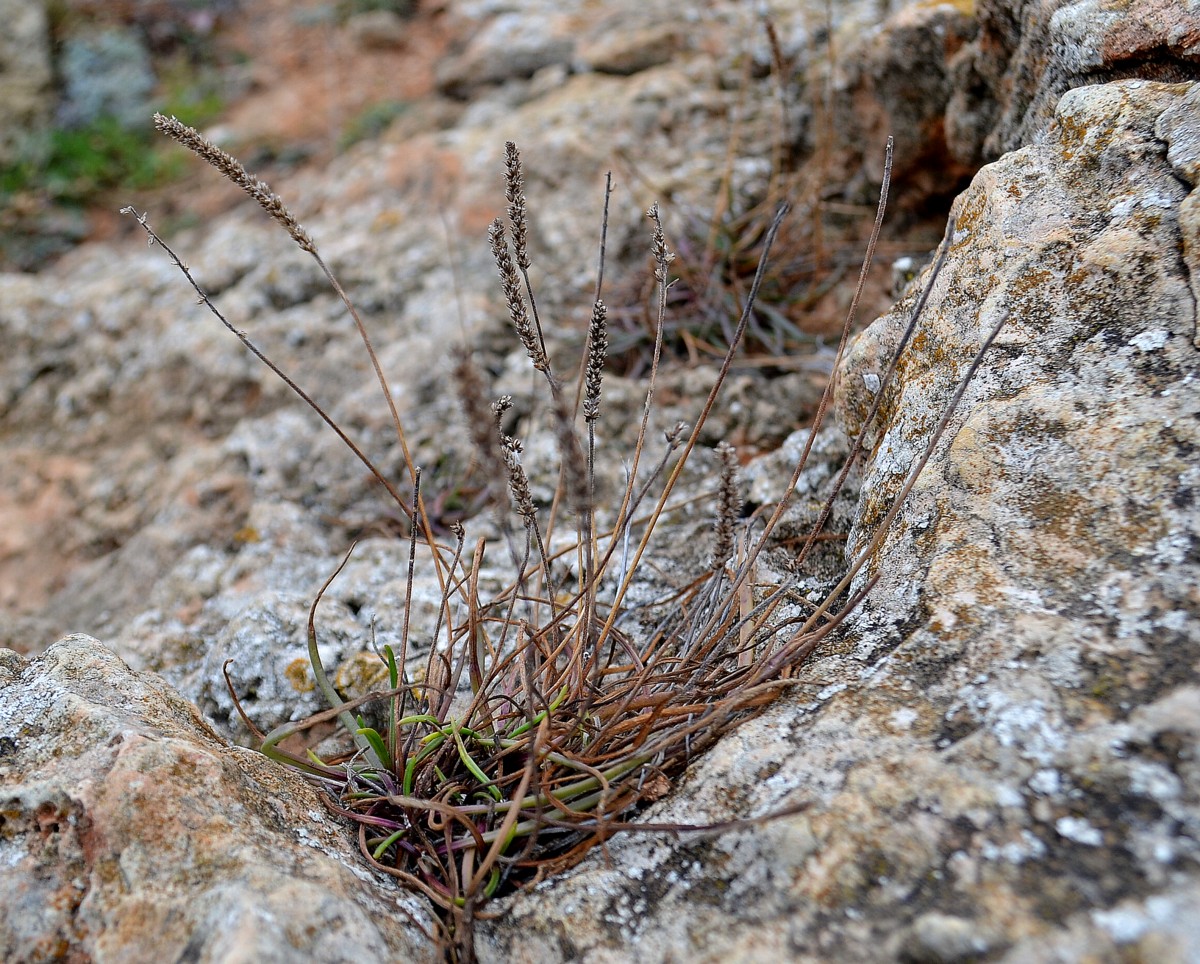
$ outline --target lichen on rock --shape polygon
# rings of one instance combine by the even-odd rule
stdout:
[[[0,649],[0,893],[5,910],[0,926],[0,957],[7,961],[87,960],[145,962],[165,959],[287,961],[297,960],[433,960],[432,945],[419,929],[429,918],[415,898],[364,867],[349,838],[303,781],[250,750],[229,746],[176,691],[152,674],[136,674],[90,637],[64,638],[34,660]]]

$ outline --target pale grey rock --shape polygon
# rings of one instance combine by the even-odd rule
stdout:
[[[60,641],[34,660],[0,649],[0,889],[6,913],[0,921],[0,955],[7,961],[78,960],[133,962],[185,959],[198,961],[433,960],[431,945],[419,928],[429,926],[428,912],[415,899],[364,867],[350,833],[330,817],[311,789],[300,779],[252,752],[227,745],[161,678],[135,673],[93,639],[76,635]]]
[[[111,28],[97,32],[78,32],[65,40],[57,62],[64,89],[58,113],[58,121],[68,127],[84,126],[105,118],[112,118],[125,127],[143,126],[152,112],[151,99],[156,82],[148,51],[136,31],[120,28]]]
[[[530,17],[527,12],[512,11],[490,18],[469,42],[464,52],[438,66],[438,83],[442,91],[464,98],[481,86],[501,83],[505,81],[528,79],[540,70],[555,64],[568,64],[574,54],[575,46],[567,20],[561,13],[552,13],[545,17]]]
[[[1012,0],[978,0],[979,37],[958,57],[953,73],[954,94],[946,114],[947,140],[954,155],[966,164],[992,159],[1024,145],[1049,125],[1061,94],[1072,88],[1130,77],[1176,83],[1196,79],[1200,66],[1200,3],[1193,0]]]
[[[954,962],[978,960],[996,944],[996,936],[980,929],[978,921],[930,911],[915,920],[902,946],[901,954],[904,960],[927,962],[931,964],[950,964]]]
[[[36,157],[36,135],[51,118],[54,103],[52,58],[45,7],[41,3],[18,0],[5,0],[0,5],[0,21],[6,26],[0,34],[0,164],[11,163],[22,155]]]
[[[1200,305],[1200,192],[1193,190],[1200,183],[1200,88],[1193,87],[1178,103],[1160,116],[1156,128],[1157,136],[1168,144],[1167,159],[1178,175],[1194,188],[1180,205],[1178,219],[1182,245],[1181,255],[1186,266],[1193,299]],[[1193,343],[1200,348],[1200,316],[1193,331]]]
[[[923,445],[921,439],[949,395],[946,371],[962,371],[982,336],[1005,318],[995,357],[1014,352],[1007,364],[981,372],[970,392],[1003,398],[977,407],[949,445],[945,491],[928,470],[903,513],[912,524],[951,503],[972,516],[992,506],[1005,524],[979,519],[962,529],[957,562],[978,583],[973,595],[994,597],[993,576],[1045,587],[1045,604],[1086,584],[1097,614],[1107,606],[1103,580],[1115,556],[1140,560],[1138,567],[1171,567],[1188,557],[1190,446],[1195,443],[1195,301],[1186,263],[1160,253],[1184,250],[1180,213],[1190,195],[1184,160],[1171,158],[1155,127],[1195,96],[1195,86],[1130,82],[1070,91],[1059,104],[1056,123],[1039,142],[983,170],[956,204],[957,230],[947,268],[939,278],[913,349],[885,405],[884,429],[874,434],[875,460],[853,545],[860,547]],[[861,374],[875,370],[899,335],[915,293],[857,344],[843,377],[843,402],[853,431],[871,398]],[[1022,495],[995,490],[993,472],[1018,482]],[[932,564],[940,579],[953,580],[953,553]],[[1172,591],[1183,606],[1189,594],[1181,584]],[[1140,474],[1120,483],[1134,465]]]
[[[668,62],[686,46],[686,35],[678,23],[662,23],[640,28],[625,21],[623,17],[595,42],[585,44],[579,54],[580,58],[590,69],[605,73],[632,74]]]
[[[256,516],[283,500],[305,506],[304,520],[287,530],[297,545],[325,545],[311,571],[296,575],[296,593],[310,594],[337,562],[326,519],[368,526],[389,512],[363,471],[313,416],[295,412],[286,390],[201,308],[161,251],[132,244],[122,250],[89,245],[38,277],[0,275],[0,392],[10,457],[0,461],[0,513],[11,522],[0,542],[0,599],[24,615],[0,620],[0,639],[10,646],[44,646],[67,631],[86,630],[102,637],[139,668],[155,667],[187,690],[205,640],[230,617],[204,614],[210,598],[190,590],[174,602],[152,589],[160,578],[182,588],[189,554],[204,547],[217,554],[204,568],[235,570]],[[745,4],[721,4],[703,18],[687,16],[703,45],[686,56],[627,77],[578,74],[513,109],[501,88],[480,99],[447,131],[437,122],[357,145],[324,170],[274,184],[313,235],[367,319],[407,427],[428,487],[454,487],[471,459],[450,385],[450,358],[463,344],[475,347],[528,412],[530,383],[505,321],[484,236],[487,223],[501,208],[502,141],[515,138],[525,154],[536,286],[549,317],[552,352],[563,371],[574,365],[591,299],[603,176],[620,159],[609,234],[609,283],[637,293],[646,274],[647,206],[664,201],[669,234],[678,236],[693,213],[709,209],[724,176],[729,119],[736,110],[747,152],[767,157],[774,135],[773,81],[757,76],[749,99],[728,84],[746,43],[761,44],[761,26]],[[399,474],[401,460],[387,413],[350,324],[312,266],[258,210],[245,206],[171,240],[232,323],[244,329],[348,428],[388,472]],[[759,376],[738,376],[739,411],[717,414],[712,432],[744,431],[752,444],[772,444],[798,425],[822,373],[770,382]],[[612,378],[602,437],[617,445],[640,410],[641,387]],[[662,424],[694,417],[703,380],[685,372],[673,386],[679,403],[662,411]],[[162,650],[125,629],[137,624],[184,628]],[[763,184],[762,171],[737,168],[733,190],[745,204]],[[785,4],[776,13],[789,44],[815,43],[814,34],[794,31]],[[571,13],[620,32],[612,12],[582,6]],[[640,13],[649,25],[678,22],[673,10]],[[458,12],[484,21],[496,11],[465,6]],[[817,23],[820,4],[792,14]],[[835,10],[838,23],[871,4]],[[296,626],[291,604],[279,624]]]

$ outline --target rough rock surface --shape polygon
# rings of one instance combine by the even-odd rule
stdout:
[[[161,671],[205,711],[236,726],[215,667],[234,656],[236,679],[263,699],[261,726],[316,708],[315,696],[297,692],[285,672],[303,653],[302,627],[312,592],[332,569],[349,531],[377,532],[386,509],[359,467],[219,325],[203,314],[161,250],[86,247],[42,276],[0,275],[6,355],[0,356],[0,386],[9,455],[0,465],[0,604],[23,617],[0,620],[0,644],[22,647],[80,629],[104,639],[137,668]],[[523,354],[506,331],[485,237],[488,222],[502,207],[500,155],[505,138],[517,139],[525,155],[535,273],[561,365],[576,359],[592,287],[604,171],[613,169],[617,183],[609,232],[609,285],[632,279],[636,298],[647,274],[645,208],[660,199],[675,239],[695,211],[709,210],[724,173],[733,122],[747,151],[734,168],[734,192],[742,200],[765,184],[764,156],[774,138],[773,79],[755,79],[749,95],[740,89],[747,46],[758,64],[770,62],[759,23],[742,4],[727,4],[695,23],[708,45],[626,77],[583,70],[548,88],[535,79],[501,86],[471,102],[447,131],[441,106],[415,110],[382,141],[359,144],[324,171],[273,184],[310,229],[371,326],[432,493],[459,483],[469,451],[450,383],[450,349],[471,343],[497,374],[497,387],[525,405],[530,389]],[[244,327],[391,471],[400,464],[387,415],[352,330],[312,263],[255,210],[246,206],[172,241],[232,322]],[[769,382],[753,371],[735,374],[731,407],[714,418],[714,433],[779,438],[796,426],[828,369],[827,355],[812,368]],[[347,608],[329,630],[331,660],[369,636],[371,612],[385,628],[396,610],[384,603]],[[640,412],[642,388],[614,377],[608,383],[606,438],[617,441]],[[712,369],[667,375],[676,406],[661,409],[662,424],[692,417]],[[820,3],[778,20],[786,51],[799,54],[812,44]],[[587,34],[593,44],[623,36],[621,24],[583,4],[599,24]],[[348,592],[347,598],[372,599],[382,576]],[[488,12],[466,5],[454,14],[486,19]],[[862,16],[865,4],[839,8],[839,17]],[[671,9],[656,9],[657,25],[675,22]],[[605,462],[618,478],[620,461]]]
[[[480,954],[494,960],[1063,959],[1137,957],[1183,961],[1200,953],[1196,547],[1196,298],[1200,289],[1196,86],[1119,84],[1078,90],[1011,137],[1023,149],[980,173],[957,209],[961,231],[872,444],[855,546],[880,518],[992,318],[1010,321],[872,570],[882,577],[856,621],[798,675],[795,692],[702,758],[651,818],[700,823],[806,802],[805,814],[714,837],[621,836],[570,874],[506,903],[507,915],[480,928]],[[336,441],[202,312],[160,251],[140,247],[84,247],[41,276],[0,275],[0,606],[0,644],[38,651],[68,630],[99,634],[134,670],[78,639],[28,663],[8,654],[0,715],[24,692],[74,694],[36,740],[0,731],[22,754],[55,744],[74,748],[46,772],[116,775],[82,787],[133,802],[114,839],[137,840],[134,816],[178,814],[158,797],[139,811],[120,779],[147,755],[177,754],[231,785],[245,835],[293,863],[298,827],[354,861],[337,828],[306,816],[314,798],[256,756],[226,747],[144,670],[159,671],[226,736],[244,740],[219,675],[224,659],[263,728],[317,708],[303,656],[306,609],[355,533],[368,536],[320,609],[323,654],[349,688],[373,628],[382,644],[401,622],[405,556],[376,491]],[[505,330],[483,233],[499,210],[500,145],[510,136],[525,150],[535,272],[556,358],[574,358],[590,295],[603,171],[616,171],[608,276],[645,271],[645,206],[662,199],[673,238],[696,211],[707,212],[729,166],[735,203],[762,189],[780,133],[771,50],[748,3],[712,3],[680,33],[678,5],[621,6],[580,4],[537,7],[578,19],[531,24],[547,62],[481,78],[467,69],[503,52],[502,6],[486,0],[449,5],[451,16],[477,22],[454,65],[469,101],[415,104],[381,140],[361,143],[329,167],[274,183],[313,234],[370,322],[431,494],[452,503],[468,457],[449,383],[448,343],[472,343],[532,435],[528,364]],[[311,264],[246,206],[171,239],[234,323],[246,328],[394,473],[400,464],[387,417],[349,326]],[[861,33],[871,59],[848,92],[855,103],[912,57],[891,54],[871,3],[777,5],[780,52],[796,67],[797,127],[811,120],[828,29]],[[774,380],[739,371],[712,437],[776,438],[794,428],[823,376],[819,365]],[[912,48],[963,61],[992,54],[1001,5],[981,3],[982,26],[972,42],[959,4],[920,4],[896,22]],[[910,299],[861,339],[843,374],[843,415],[852,424]],[[637,381],[607,378],[603,442],[621,451],[642,402]],[[28,824],[0,841],[19,871],[0,873],[6,899],[39,901]],[[663,374],[660,423],[693,417],[708,371]],[[367,884],[330,859],[318,878],[343,895],[343,921],[376,920]],[[396,958],[414,933],[397,917],[385,930],[357,929],[359,960]],[[798,436],[749,473],[754,501],[768,501]],[[941,151],[937,118],[948,89],[940,65],[929,103],[905,115]],[[1017,0],[995,78],[1042,22]],[[24,941],[85,941],[56,910]],[[86,851],[44,865],[71,900]],[[844,443],[827,434],[803,494],[823,484]],[[152,906],[172,878],[141,862],[136,897]],[[685,518],[663,553],[687,561],[699,521]],[[989,136],[1009,103],[1000,79],[976,128]],[[25,765],[4,774],[36,812],[40,784]],[[413,618],[431,623],[437,591],[419,584]],[[286,819],[254,811],[263,786],[278,792]],[[119,898],[105,877],[75,915]],[[128,733],[116,747],[73,720],[81,704],[98,731]],[[943,23],[949,41],[940,48],[914,25]],[[152,843],[186,863],[178,838]],[[103,710],[118,692],[147,703]],[[337,956],[313,943],[310,960]]]
[[[0,37],[0,164],[10,163],[24,150],[28,149],[28,142],[49,120],[53,109],[52,72],[49,37],[45,9],[40,3],[28,3],[21,0],[5,0],[0,6],[0,21],[6,25]]]
[[[135,31],[112,29],[96,33],[66,38],[57,67],[62,76],[63,98],[59,108],[59,121],[68,127],[82,126],[106,117],[113,118],[126,128],[140,127],[151,110],[155,81],[148,51]]]
[[[346,829],[334,821],[305,783],[251,751],[228,745],[178,694],[154,674],[136,674],[92,638],[75,636],[61,640],[34,660],[0,649],[0,897],[5,909],[0,921],[0,956],[6,961],[90,960],[95,962],[362,960],[432,960],[431,944],[413,921],[429,923],[426,909],[385,877],[366,870]]]
[[[947,113],[947,139],[954,154],[965,163],[990,160],[1024,145],[1049,124],[1060,96],[1070,89],[1129,77],[1174,82],[1195,79],[1200,68],[1200,2],[1196,0],[978,0],[979,36],[960,54],[953,71],[954,94]]]
[[[832,136],[846,162],[860,168],[859,182],[876,190],[882,179],[882,159],[875,147],[891,135],[895,142],[892,210],[910,211],[930,203],[930,198],[956,195],[979,166],[972,157],[965,165],[948,150],[945,127],[947,107],[956,90],[956,65],[978,30],[971,3],[917,3],[900,9],[887,22],[885,28],[864,30],[851,24],[839,31],[834,82],[835,118],[828,134],[817,121],[810,136]],[[809,84],[818,84],[825,66],[819,62],[809,67]]]
[[[1200,593],[1200,526],[1193,502],[1200,477],[1200,354],[1195,343],[1196,301],[1182,252],[1181,221],[1198,157],[1180,118],[1195,118],[1198,86],[1127,82],[1076,90],[1064,97],[1046,137],[982,170],[956,204],[958,232],[874,441],[851,552],[872,534],[986,332],[1003,316],[1007,326],[871,569],[880,579],[839,649],[802,670],[797,694],[724,740],[649,820],[700,823],[807,802],[805,814],[708,840],[618,839],[567,877],[510,900],[508,915],[486,929],[485,960],[967,960],[1194,959],[1200,952]],[[853,423],[915,300],[915,294],[861,337],[842,371],[844,416]]]

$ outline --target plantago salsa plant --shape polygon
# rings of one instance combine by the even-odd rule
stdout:
[[[455,377],[467,430],[489,478],[502,481],[491,494],[501,539],[469,542],[463,525],[454,524],[449,542],[438,537],[427,510],[401,418],[361,317],[306,232],[279,197],[226,153],[174,118],[155,115],[156,127],[197,154],[259,203],[317,263],[354,322],[381,387],[407,468],[407,479],[391,480],[307,393],[228,320],[147,221],[133,210],[151,243],[161,245],[211,312],[330,426],[380,483],[409,522],[408,599],[420,544],[442,587],[436,625],[419,629],[434,641],[422,672],[409,672],[410,610],[407,606],[398,647],[382,647],[387,689],[348,701],[333,686],[318,654],[317,605],[346,560],[317,593],[308,616],[309,659],[328,710],[265,734],[237,707],[266,755],[302,773],[320,787],[329,807],[356,825],[361,852],[371,865],[425,896],[441,910],[441,942],[450,960],[473,960],[472,925],[488,900],[571,865],[614,832],[717,829],[631,823],[638,806],[663,795],[690,760],[782,692],[789,674],[862,602],[873,580],[847,594],[886,533],[997,332],[987,338],[873,540],[849,562],[835,588],[798,611],[796,586],[864,440],[859,436],[819,518],[796,555],[795,575],[769,587],[756,583],[756,564],[780,522],[830,406],[832,381],[827,385],[801,456],[766,520],[751,530],[740,517],[736,453],[720,444],[713,545],[707,568],[671,597],[667,616],[648,631],[630,629],[630,594],[642,564],[654,556],[653,537],[697,444],[752,317],[766,259],[787,208],[781,206],[767,232],[758,271],[719,371],[692,424],[667,427],[662,457],[648,455],[673,260],[656,205],[648,213],[657,306],[656,333],[638,430],[623,491],[602,513],[595,506],[596,423],[602,409],[607,329],[602,290],[611,178],[606,185],[596,290],[583,361],[572,383],[555,367],[547,349],[533,286],[521,157],[512,142],[505,149],[506,218],[494,220],[488,232],[509,319],[544,389],[560,470],[552,505],[537,505],[522,461],[523,441],[504,429],[510,398],[489,399],[482,375],[468,355],[457,361]],[[335,719],[351,735],[356,750],[341,760],[284,749],[286,739]],[[889,183],[886,172],[877,215],[836,353],[844,353],[880,229]],[[511,565],[508,585],[492,597],[480,592],[480,573],[486,555],[499,551]],[[944,245],[898,351],[909,341],[946,253]],[[883,399],[882,384],[865,424],[871,424]],[[881,379],[885,385],[895,371],[898,353]]]

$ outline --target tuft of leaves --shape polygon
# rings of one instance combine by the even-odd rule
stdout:
[[[427,897],[441,912],[441,939],[450,960],[473,960],[473,923],[487,900],[569,867],[615,832],[716,829],[631,823],[638,807],[663,795],[688,762],[786,689],[790,673],[861,603],[872,582],[846,595],[881,541],[930,453],[918,462],[873,541],[851,561],[835,589],[796,608],[796,587],[821,526],[814,530],[796,556],[795,575],[777,584],[762,585],[756,562],[774,536],[828,410],[833,384],[826,387],[806,448],[768,517],[751,531],[740,518],[736,450],[723,444],[714,512],[715,549],[708,567],[663,602],[666,615],[646,632],[635,628],[628,599],[641,565],[655,553],[654,536],[753,319],[771,248],[788,208],[780,206],[764,235],[760,260],[719,371],[692,423],[668,427],[662,456],[650,462],[647,449],[668,310],[672,259],[657,204],[649,210],[649,247],[657,296],[654,343],[636,445],[619,455],[628,467],[626,485],[598,526],[593,497],[607,330],[602,294],[603,239],[593,315],[577,393],[569,395],[552,371],[536,310],[527,246],[517,240],[515,261],[506,238],[525,238],[527,212],[516,145],[505,145],[505,180],[509,224],[498,218],[489,231],[507,311],[547,395],[561,468],[552,506],[537,504],[522,464],[523,442],[505,431],[506,396],[488,405],[483,377],[467,357],[455,369],[467,430],[494,484],[488,493],[502,538],[468,544],[464,527],[452,526],[453,543],[440,539],[430,521],[401,421],[361,319],[306,233],[277,196],[233,159],[178,122],[159,118],[159,126],[252,196],[318,263],[350,313],[379,379],[407,465],[407,498],[325,412],[223,315],[141,214],[138,222],[183,272],[204,305],[327,422],[380,481],[410,521],[409,599],[418,556],[429,561],[442,587],[436,624],[419,632],[434,641],[419,673],[409,669],[410,614],[406,612],[399,645],[380,651],[387,687],[349,702],[330,684],[317,647],[317,606],[349,555],[316,594],[308,619],[309,662],[329,710],[264,735],[242,714],[265,754],[305,775],[324,791],[328,807],[354,823],[365,861]],[[335,719],[348,731],[356,750],[345,758],[325,759],[283,748],[288,738]],[[481,592],[480,573],[487,557],[499,550],[510,565],[508,584],[492,596]],[[837,352],[844,351],[880,228],[887,182]],[[935,445],[965,387],[965,380],[934,436]],[[924,300],[915,308],[901,351],[917,324]]]

